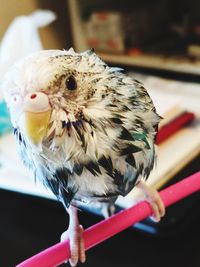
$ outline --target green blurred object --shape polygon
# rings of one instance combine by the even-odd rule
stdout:
[[[0,101],[0,136],[12,130],[12,127],[9,114],[7,108],[7,107],[4,101]]]

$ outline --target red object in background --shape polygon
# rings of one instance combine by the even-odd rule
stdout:
[[[142,54],[142,50],[138,47],[133,47],[135,48],[130,48],[128,51],[128,55],[133,56],[138,56]]]
[[[97,14],[97,18],[100,20],[107,20],[108,16],[109,18],[109,13],[105,12],[100,12],[98,13]]]
[[[190,112],[185,112],[170,122],[159,129],[156,139],[156,144],[158,145],[164,141],[176,132],[182,128],[189,123],[193,121],[195,117],[194,113]]]
[[[90,39],[89,38],[88,43],[90,47],[95,47],[99,45],[99,40],[95,39]]]
[[[108,47],[114,49],[118,47],[118,43],[114,40],[110,39],[112,40],[108,40],[107,43]]]

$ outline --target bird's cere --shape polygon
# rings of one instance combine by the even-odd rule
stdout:
[[[37,113],[43,112],[47,111],[51,109],[49,102],[49,98],[48,97],[45,93],[39,92],[35,93],[30,93],[25,96],[24,103],[24,111],[32,112]]]

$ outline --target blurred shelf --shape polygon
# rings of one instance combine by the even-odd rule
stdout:
[[[190,61],[185,58],[166,57],[157,55],[141,55],[137,56],[123,55],[118,55],[103,53],[98,53],[98,54],[102,59],[108,63],[115,64],[137,67],[148,68],[152,68],[160,70],[169,71],[173,71],[181,73],[190,74],[200,75],[200,60],[197,61],[197,60],[191,63]]]
[[[191,60],[183,56],[167,56],[155,54],[144,54],[138,55],[114,54],[113,50],[113,54],[107,53],[96,52],[103,60],[110,64],[113,64],[127,66],[143,68],[148,69],[153,69],[178,73],[182,74],[200,76],[200,59]],[[81,11],[82,6],[80,0],[67,0],[69,10],[70,18],[71,31],[73,40],[73,46],[77,52],[81,52],[86,50],[90,48],[87,43],[84,28],[84,24],[82,16],[82,9]],[[95,8],[89,1],[88,4],[88,8]]]

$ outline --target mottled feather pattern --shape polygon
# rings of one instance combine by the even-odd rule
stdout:
[[[52,50],[39,52],[18,63],[8,74],[4,84],[6,100],[10,109],[13,123],[15,127],[15,134],[19,142],[19,147],[21,151],[21,156],[24,160],[25,164],[33,170],[37,178],[41,179],[46,186],[51,188],[54,194],[68,206],[73,199],[88,202],[101,199],[107,201],[111,198],[127,194],[141,178],[147,178],[154,165],[155,155],[154,142],[160,118],[156,112],[155,108],[143,84],[125,75],[121,69],[110,67],[104,62],[91,50],[78,54],[71,49],[67,51]],[[46,135],[39,147],[32,144],[26,136],[21,125],[12,110],[11,95],[19,92],[23,99],[27,93],[41,91],[47,93],[52,109],[51,118]],[[74,78],[78,87],[72,92],[66,89],[66,80],[69,76]]]

